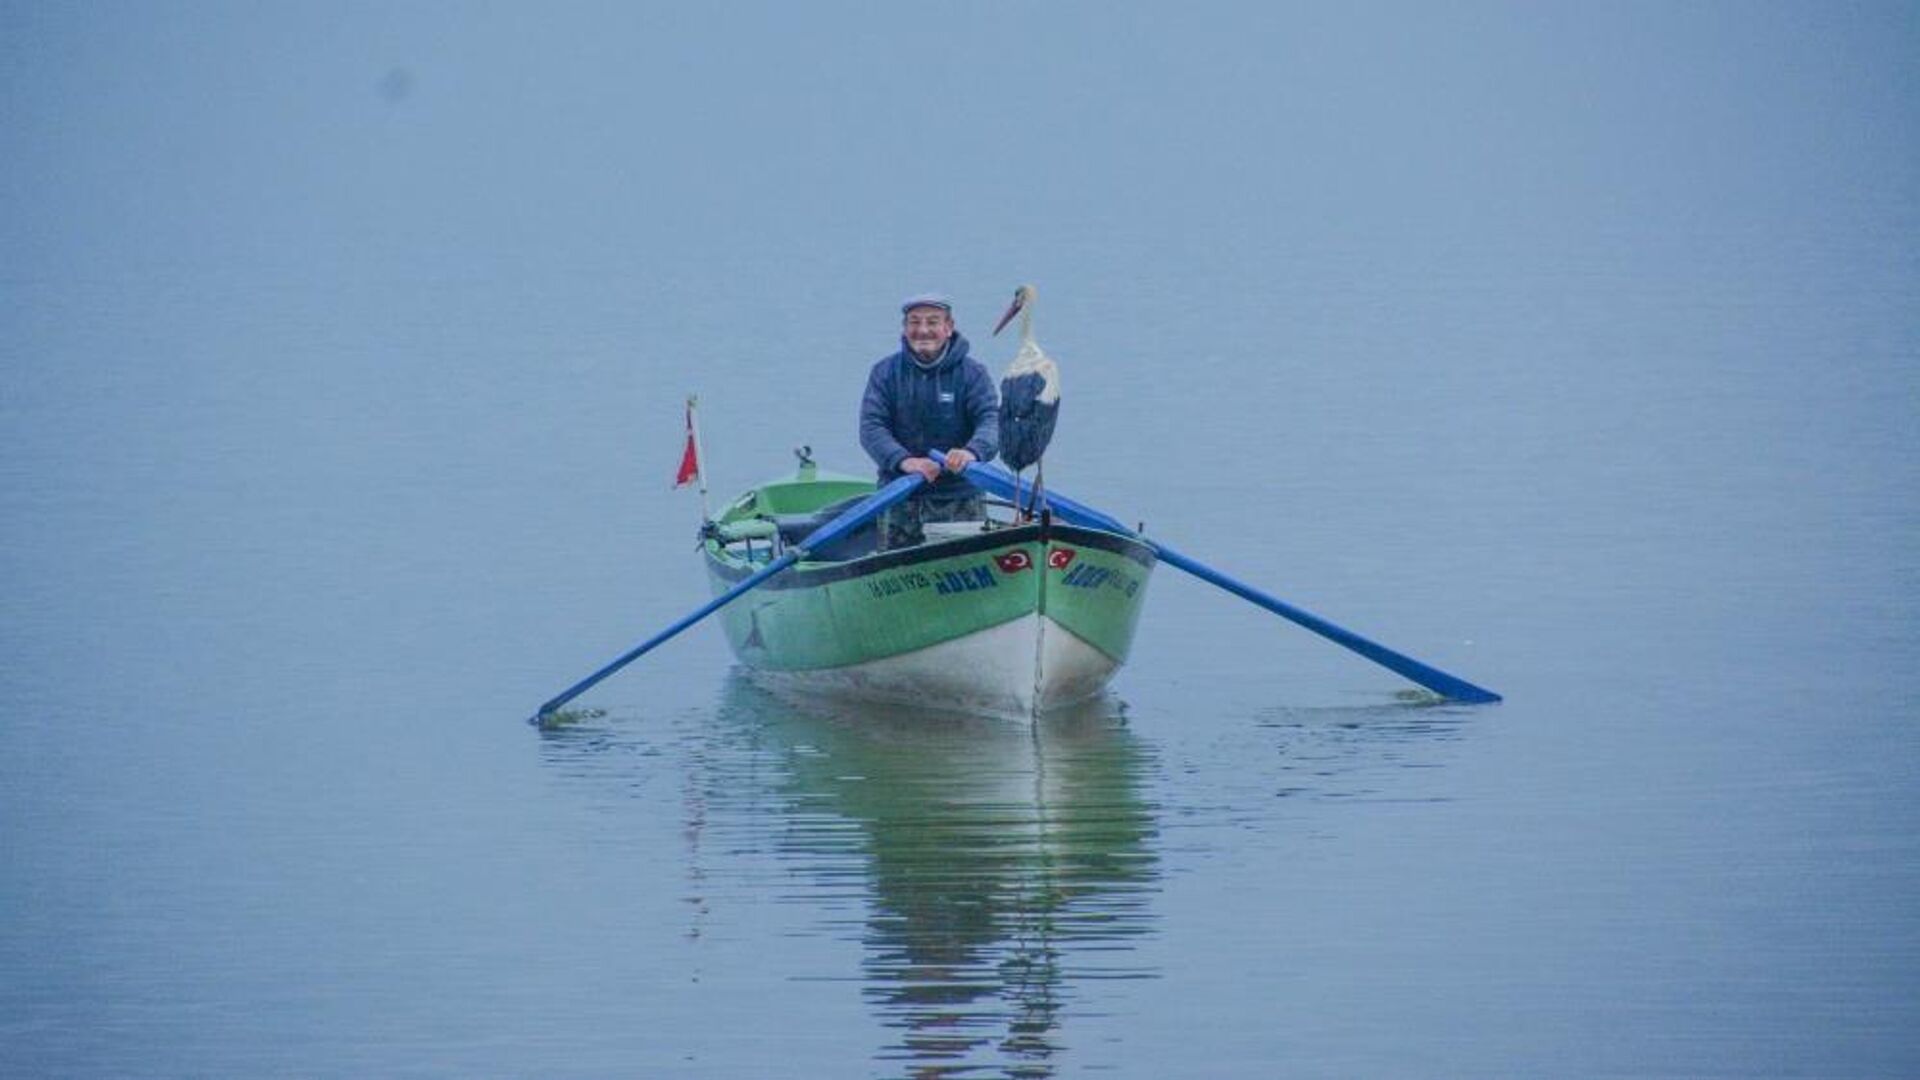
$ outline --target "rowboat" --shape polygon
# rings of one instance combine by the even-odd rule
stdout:
[[[1009,504],[992,506],[986,521],[926,525],[925,544],[877,552],[874,522],[806,553],[791,569],[772,577],[721,611],[726,638],[742,666],[766,688],[1025,720],[1099,694],[1127,659],[1157,557],[1154,547],[1127,533],[1053,519],[1020,520]],[[796,472],[745,491],[703,529],[702,554],[714,595],[724,595],[877,489],[871,480],[825,472],[804,458]]]
[[[714,597],[544,703],[528,721],[542,727],[564,721],[567,703],[705,618],[723,610],[726,637],[747,671],[772,690],[825,691],[873,701],[1027,719],[1098,694],[1128,657],[1151,572],[1163,561],[1412,681],[1439,698],[1471,704],[1498,703],[1502,696],[1379,643],[1210,566],[1163,541],[1145,539],[1105,513],[1049,489],[1040,516],[1002,514],[985,521],[927,527],[927,543],[897,550],[877,551],[875,519],[926,482],[918,475],[903,475],[882,486],[851,476],[821,474],[804,449],[797,474],[752,488],[702,525],[701,545]],[[989,462],[966,464],[966,477],[1013,508],[1033,495],[1019,477]],[[689,441],[681,476],[693,475],[698,456],[689,403]]]

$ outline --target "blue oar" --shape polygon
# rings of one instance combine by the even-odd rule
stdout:
[[[543,726],[567,703],[634,660],[806,557],[809,551],[837,540],[858,528],[889,507],[903,500],[925,481],[918,474],[907,474],[893,481],[813,532],[778,558],[701,607],[622,655],[542,705],[530,723]]]
[[[1064,520],[1138,538],[1156,549],[1160,559],[1264,608],[1405,677],[1411,681],[1449,699],[1474,704],[1499,702],[1500,695],[1423,663],[1276,598],[1209,567],[1161,542],[1140,537],[1115,519],[1049,490],[1043,502]],[[976,462],[966,470],[970,479],[998,495],[1018,502],[1022,486],[1016,477],[999,466]]]

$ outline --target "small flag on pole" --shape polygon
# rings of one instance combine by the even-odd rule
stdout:
[[[685,485],[699,476],[699,458],[693,420],[693,402],[690,397],[686,411],[686,439],[683,454],[674,485],[675,489]]]
[[[701,498],[702,522],[708,522],[712,520],[708,497],[707,483],[703,468],[697,416],[697,395],[689,395],[686,400],[686,441],[674,485],[675,489],[697,480]]]

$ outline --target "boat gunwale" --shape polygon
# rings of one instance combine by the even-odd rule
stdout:
[[[1034,542],[1067,542],[1120,555],[1151,571],[1158,561],[1154,547],[1140,538],[1114,532],[1053,522],[1043,526],[1038,523],[1010,527],[945,541],[923,544],[843,561],[797,563],[789,572],[771,578],[759,588],[779,590],[816,587],[918,564],[991,551]],[[745,578],[765,565],[717,556],[712,542],[703,546],[703,554],[711,570],[720,577],[734,582]]]

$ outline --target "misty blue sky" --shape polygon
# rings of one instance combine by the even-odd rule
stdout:
[[[483,264],[667,262],[721,290],[734,278],[716,258],[779,261],[786,276],[812,275],[820,238],[944,272],[959,266],[927,250],[963,249],[972,262],[1058,245],[1125,244],[1202,272],[1208,244],[1255,237],[1276,243],[1402,230],[1416,243],[1525,245],[1588,242],[1613,230],[1813,229],[1901,207],[1912,228],[1920,118],[1920,10],[1905,4],[822,5],[168,4],[103,6],[8,3],[0,11],[1,239],[15,274],[74,272],[211,254],[244,262],[381,259],[454,249]]]

